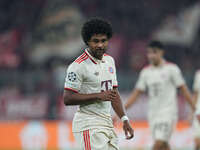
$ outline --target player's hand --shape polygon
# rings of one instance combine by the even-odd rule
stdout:
[[[100,100],[107,101],[112,101],[116,99],[117,97],[117,92],[114,90],[107,90],[109,91],[104,91],[100,93],[99,93],[98,97]]]
[[[134,136],[134,131],[129,122],[130,121],[124,121],[123,124],[123,129],[125,133],[126,139],[132,139]]]

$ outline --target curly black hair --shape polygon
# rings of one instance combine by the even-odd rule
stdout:
[[[88,42],[94,34],[105,34],[109,40],[111,38],[113,33],[111,24],[107,21],[103,19],[99,18],[93,18],[91,19],[84,23],[84,24],[81,31],[82,38],[84,42],[85,42],[87,46],[88,44]]]

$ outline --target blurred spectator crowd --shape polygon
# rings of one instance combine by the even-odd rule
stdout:
[[[66,68],[69,63],[82,53],[85,46],[81,38],[80,33],[81,27],[84,21],[91,17],[97,16],[105,18],[111,22],[115,33],[110,42],[110,46],[108,53],[116,59],[116,63],[118,70],[118,78],[121,92],[129,92],[133,88],[140,70],[147,64],[146,54],[146,46],[149,40],[154,39],[162,40],[166,47],[166,57],[168,60],[178,64],[181,68],[185,78],[190,88],[192,84],[194,72],[200,67],[199,59],[200,59],[200,0],[151,0],[147,1],[143,0],[126,0],[128,1],[112,0],[107,1],[97,0],[90,1],[85,0],[2,0],[0,2],[0,115],[0,119],[44,119],[62,119],[63,108],[62,99],[62,95]]]

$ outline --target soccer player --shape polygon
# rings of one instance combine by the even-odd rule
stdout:
[[[195,73],[193,88],[194,94],[194,100],[196,104],[196,110],[194,116],[195,114],[193,122],[195,141],[195,150],[200,150],[200,70]]]
[[[153,150],[170,150],[170,146],[168,145],[168,141],[171,135],[172,131],[177,119],[177,102],[176,98],[177,88],[179,88],[183,94],[185,98],[189,103],[193,109],[195,108],[192,99],[191,95],[185,83],[180,70],[178,66],[175,64],[168,62],[164,59],[164,54],[165,50],[162,43],[158,41],[151,41],[147,48],[147,56],[150,64],[142,69],[141,71],[135,88],[131,94],[130,97],[125,105],[126,110],[137,100],[139,96],[146,91],[148,95],[148,119],[152,136],[155,141],[153,146]]]
[[[69,65],[65,81],[64,100],[65,105],[80,105],[74,117],[72,130],[76,140],[81,149],[88,150],[115,150],[119,149],[117,143],[117,138],[113,125],[110,112],[111,106],[116,113],[121,119],[123,122],[123,127],[127,139],[131,139],[134,135],[133,130],[129,122],[128,118],[125,114],[121,100],[117,88],[118,85],[116,75],[115,63],[113,58],[105,53],[108,47],[109,40],[112,36],[112,28],[109,22],[102,19],[97,18],[93,18],[88,21],[83,25],[82,30],[82,37],[85,43],[88,47],[76,60]]]

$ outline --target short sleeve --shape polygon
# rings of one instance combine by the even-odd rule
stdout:
[[[185,84],[185,82],[182,75],[181,71],[179,67],[175,65],[173,65],[172,70],[172,78],[173,82],[177,88]]]
[[[134,88],[141,90],[141,91],[145,91],[146,90],[146,86],[145,75],[144,70],[142,70],[139,75],[139,78],[136,84],[136,87]]]
[[[114,58],[113,61],[114,74],[113,87],[118,87],[118,83],[117,78],[116,68]]]
[[[200,72],[196,72],[195,74],[193,86],[193,91],[197,91],[195,92],[200,91]]]
[[[80,90],[82,82],[82,75],[81,71],[80,64],[78,64],[72,63],[67,69],[65,80],[64,89],[67,90],[71,90],[75,92],[78,92]]]

